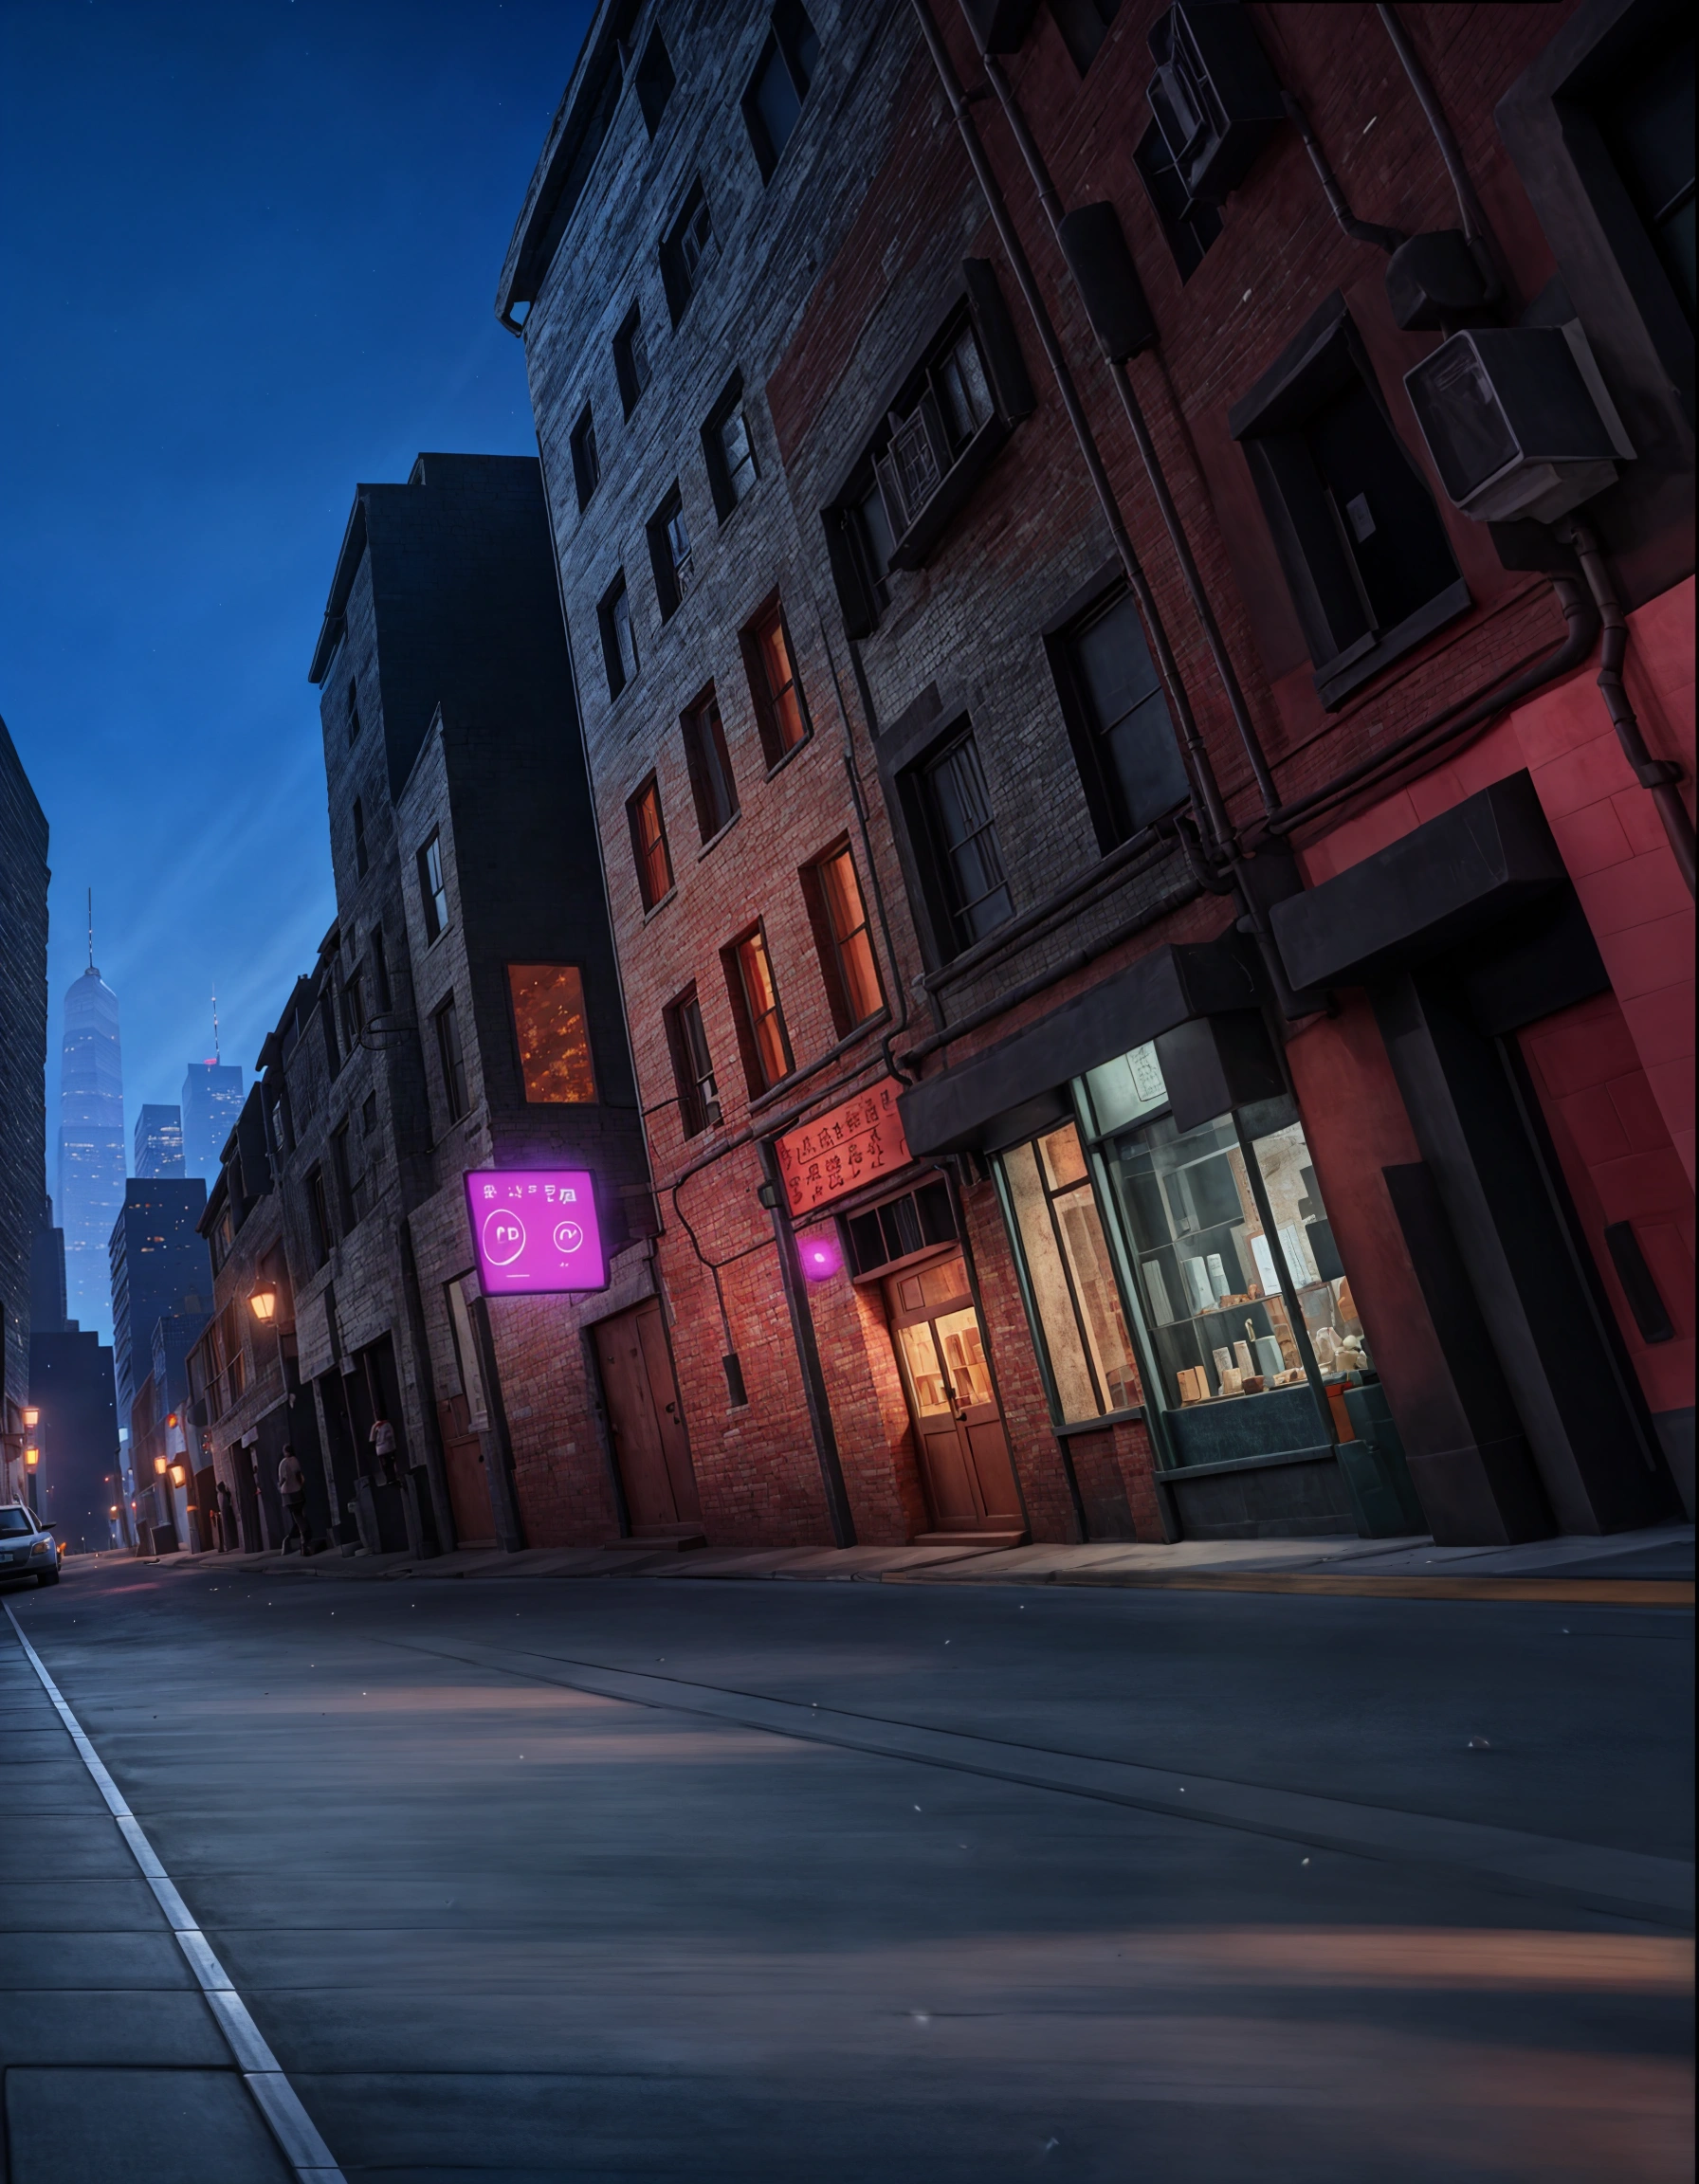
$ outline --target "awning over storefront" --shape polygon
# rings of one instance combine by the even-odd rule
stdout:
[[[922,1156],[969,1149],[995,1149],[1068,1114],[1069,1082],[1195,1019],[1256,1010],[1258,996],[1251,970],[1235,936],[1206,943],[1179,943],[1160,948],[969,1060],[904,1091],[898,1104],[910,1153]]]

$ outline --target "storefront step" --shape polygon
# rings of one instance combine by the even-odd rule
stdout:
[[[1005,1530],[973,1529],[937,1531],[915,1536],[911,1544],[922,1547],[976,1547],[990,1551],[1017,1547],[1027,1542],[1029,1535],[1024,1527],[1012,1527]]]

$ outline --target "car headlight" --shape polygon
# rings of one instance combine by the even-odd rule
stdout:
[[[33,1543],[30,1551],[32,1555],[42,1555],[51,1551],[52,1543],[49,1539],[40,1538]]]

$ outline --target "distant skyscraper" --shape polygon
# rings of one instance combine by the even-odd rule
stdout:
[[[47,826],[5,725],[0,720],[0,1431],[13,1430],[5,1414],[5,1398],[21,1402],[27,1383],[32,1243],[41,1212],[46,1126],[44,1076],[46,1049]]]
[[[68,1324],[64,1231],[54,1224],[51,1199],[44,1199],[39,1223],[32,1239],[30,1268],[31,1277],[30,1333],[64,1332]]]
[[[89,966],[65,993],[56,1207],[64,1233],[68,1311],[82,1326],[106,1331],[111,1327],[108,1247],[113,1223],[124,1196],[126,1146],[124,1130],[119,1003],[94,965],[91,923]]]
[[[114,1332],[114,1355],[119,1425],[129,1426],[131,1403],[150,1372],[154,1328],[162,1315],[179,1315],[190,1321],[196,1336],[213,1308],[210,1247],[195,1227],[206,1208],[206,1187],[195,1177],[129,1181],[124,1187],[120,1211],[110,1231],[110,1274]]]
[[[244,1098],[242,1067],[212,1062],[190,1063],[183,1088],[181,1111],[184,1171],[210,1187],[219,1174],[223,1148],[236,1123]]]
[[[182,1177],[186,1173],[182,1111],[178,1105],[143,1104],[134,1133],[134,1176],[139,1179],[157,1177]]]

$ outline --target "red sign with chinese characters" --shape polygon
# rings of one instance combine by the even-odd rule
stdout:
[[[792,1217],[801,1216],[910,1162],[896,1104],[901,1087],[895,1079],[888,1078],[776,1141],[778,1167]]]

